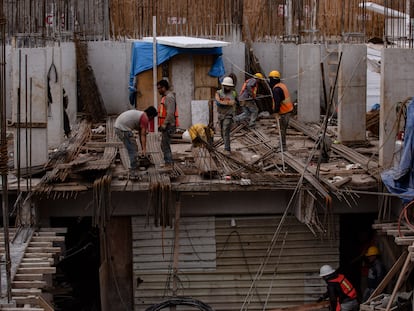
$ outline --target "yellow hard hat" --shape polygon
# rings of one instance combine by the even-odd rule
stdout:
[[[280,79],[281,76],[279,71],[275,70],[274,70],[270,72],[268,76],[270,77],[268,78],[276,78]]]
[[[255,78],[264,79],[264,78],[263,74],[259,73],[255,73],[254,76]]]
[[[365,254],[366,257],[375,255],[379,255],[380,253],[378,247],[374,246],[371,246],[371,248],[370,246]]]

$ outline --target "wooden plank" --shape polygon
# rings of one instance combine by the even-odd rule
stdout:
[[[24,288],[28,289],[33,288],[43,288],[47,285],[45,281],[29,280],[31,281],[17,281],[15,279],[12,283],[13,288],[18,289]]]
[[[61,248],[59,247],[32,247],[30,246],[26,248],[26,252],[29,253],[57,253],[61,252]]]
[[[8,311],[44,311],[44,309],[43,308],[33,307],[22,307],[24,308],[16,307],[2,307],[1,310]]]
[[[47,274],[52,274],[56,273],[56,267],[38,267],[40,268],[34,267],[30,267],[32,268],[18,268],[17,273],[20,274],[26,274],[24,273],[32,274],[36,274],[40,273]]]
[[[44,311],[54,311],[54,309],[50,303],[41,295],[40,295],[35,298],[37,302],[38,305],[44,309]]]
[[[39,274],[30,274],[27,273],[23,274],[16,274],[14,277],[14,281],[38,281],[43,279],[43,274],[37,273]]]
[[[414,237],[396,237],[395,240],[396,244],[399,245],[412,245],[414,242]]]

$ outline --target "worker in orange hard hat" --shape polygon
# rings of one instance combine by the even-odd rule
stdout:
[[[260,73],[255,73],[252,77],[246,80],[243,85],[239,94],[239,101],[243,112],[234,118],[237,123],[244,120],[249,119],[249,127],[254,128],[256,125],[256,121],[258,114],[259,110],[255,101],[260,81],[264,81],[264,76]]]
[[[280,132],[282,144],[283,151],[286,151],[287,146],[286,143],[286,136],[287,130],[289,123],[290,118],[294,108],[287,86],[281,82],[281,75],[279,71],[273,70],[268,74],[270,88],[272,89],[273,101],[274,106],[273,109],[276,118],[280,118]]]
[[[377,246],[370,246],[365,253],[365,257],[369,267],[367,281],[367,287],[363,294],[363,302],[367,301],[368,299],[381,282],[385,276],[386,272],[385,267],[379,258],[380,252]]]

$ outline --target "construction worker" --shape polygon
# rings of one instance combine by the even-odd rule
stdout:
[[[235,112],[235,106],[237,99],[237,93],[234,89],[233,79],[229,77],[225,77],[221,84],[222,88],[216,92],[215,97],[217,108],[218,116],[218,120],[220,124],[220,128],[221,136],[224,142],[224,152],[227,156],[231,153],[230,142],[230,132]]]
[[[130,170],[132,175],[136,175],[138,149],[135,137],[134,138],[133,130],[137,130],[139,133],[139,138],[142,150],[142,155],[146,157],[146,137],[148,129],[149,121],[153,120],[157,115],[157,110],[152,105],[143,111],[136,110],[134,109],[125,111],[118,116],[114,124],[115,133],[118,137],[123,143],[128,152],[129,157],[130,161]]]
[[[330,302],[330,311],[356,311],[360,308],[357,299],[357,292],[353,286],[346,277],[342,274],[337,273],[330,265],[323,265],[320,269],[320,276],[324,279],[327,284],[327,292],[318,299],[318,303],[328,298]]]
[[[252,128],[256,127],[256,121],[258,114],[259,109],[258,108],[255,101],[258,88],[259,82],[264,80],[263,74],[259,73],[255,73],[253,77],[246,80],[242,87],[238,98],[243,112],[235,117],[235,122],[240,122],[246,119],[249,119],[249,123],[248,126]]]
[[[162,96],[160,104],[158,106],[158,130],[162,133],[161,144],[161,149],[163,153],[165,165],[169,166],[173,166],[173,161],[171,149],[171,137],[175,132],[178,125],[178,115],[177,110],[175,93],[169,90],[170,86],[167,80],[161,80],[157,82],[157,88],[160,95]]]
[[[368,270],[367,283],[367,287],[364,291],[363,296],[363,302],[367,301],[371,295],[381,282],[385,276],[385,272],[386,270],[383,264],[379,258],[380,252],[377,246],[370,246],[365,254],[365,257],[367,261],[369,269]]]
[[[275,114],[275,118],[278,118],[280,121],[280,132],[282,144],[283,151],[287,151],[286,138],[286,134],[289,123],[290,118],[294,108],[287,86],[281,82],[281,76],[279,71],[273,70],[268,74],[270,88],[272,89],[273,101],[273,111]]]

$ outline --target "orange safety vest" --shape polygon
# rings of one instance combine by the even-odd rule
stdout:
[[[254,100],[256,97],[257,92],[258,88],[257,82],[253,88],[252,86],[252,96]],[[247,86],[247,84],[250,79],[247,79],[242,86],[241,90],[239,94],[242,95]]]
[[[158,126],[162,126],[164,122],[167,115],[167,111],[165,107],[165,100],[166,96],[163,96],[161,100],[161,102],[158,108]],[[175,120],[175,126],[178,127],[179,125],[178,117],[177,104],[175,106],[175,114],[174,112]]]
[[[329,280],[329,282],[332,282],[339,283],[340,286],[342,291],[348,298],[352,299],[356,299],[357,297],[357,293],[355,289],[351,283],[347,280],[343,274],[338,274],[338,276],[334,279]],[[341,310],[339,300],[338,298],[336,309],[336,311],[340,311]]]
[[[286,85],[285,84],[281,82],[275,85],[274,85],[273,89],[277,87],[279,87],[282,89],[285,98],[281,103],[279,114],[284,114],[290,112],[294,109],[293,103],[292,103],[289,92]]]

